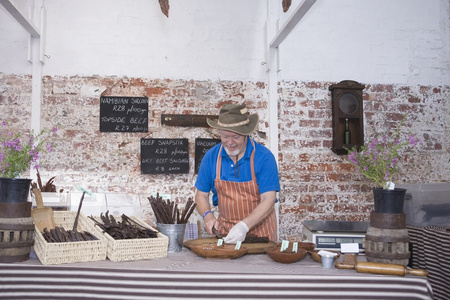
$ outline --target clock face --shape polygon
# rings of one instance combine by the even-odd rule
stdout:
[[[358,99],[354,94],[350,93],[345,93],[340,97],[339,102],[339,107],[341,111],[342,112],[346,114],[352,114],[358,111],[359,107],[359,103]]]

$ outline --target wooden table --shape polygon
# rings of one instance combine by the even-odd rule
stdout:
[[[353,270],[323,269],[321,264],[315,262],[308,256],[299,262],[291,264],[276,263],[264,254],[254,254],[231,260],[204,259],[184,248],[180,253],[169,253],[167,258],[140,261],[122,262],[100,261],[84,263],[44,266],[34,256],[24,262],[9,264],[0,264],[0,299],[328,299],[432,299],[432,290],[427,278],[409,275],[405,277],[389,275],[379,275],[359,273]]]

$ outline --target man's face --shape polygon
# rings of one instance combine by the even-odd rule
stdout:
[[[229,131],[224,130],[220,130],[220,133],[221,141],[225,149],[226,153],[230,156],[238,156],[240,153],[245,152],[246,144],[246,140],[247,136],[242,135]]]

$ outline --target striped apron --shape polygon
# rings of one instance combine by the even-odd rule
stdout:
[[[218,195],[219,219],[219,231],[222,233],[228,233],[233,226],[248,216],[256,207],[261,201],[254,168],[255,145],[251,139],[253,146],[253,151],[251,155],[251,168],[252,180],[247,182],[237,182],[220,180],[221,162],[221,153],[223,145],[219,151],[216,169],[215,187]],[[260,237],[267,237],[272,241],[277,241],[277,224],[275,210],[273,210],[265,219],[250,230],[248,234]]]

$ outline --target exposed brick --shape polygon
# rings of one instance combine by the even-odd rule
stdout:
[[[281,189],[278,196],[281,203],[280,234],[293,237],[302,231],[302,221],[306,219],[329,220],[367,221],[373,206],[372,184],[354,170],[353,166],[342,157],[331,152],[332,136],[331,93],[327,90],[331,82],[280,82],[278,86],[279,96],[279,124],[270,124],[268,118],[267,85],[263,82],[178,80],[174,79],[121,78],[92,76],[83,77],[45,76],[43,80],[42,124],[46,127],[59,122],[61,127],[54,141],[58,145],[57,152],[47,155],[40,174],[46,177],[57,175],[57,185],[72,190],[74,182],[87,182],[88,188],[94,191],[101,191],[140,194],[144,219],[151,219],[152,212],[146,197],[152,192],[168,193],[181,203],[194,195],[193,180],[193,165],[189,174],[166,175],[140,174],[140,163],[139,142],[141,137],[165,138],[187,137],[191,143],[197,137],[213,137],[216,131],[206,128],[185,128],[160,125],[161,113],[199,114],[217,114],[222,105],[244,100],[253,112],[259,112],[261,119],[259,131],[268,132],[269,126],[279,126],[279,168]],[[448,129],[445,122],[450,91],[448,86],[412,86],[369,83],[363,93],[365,141],[370,140],[375,131],[384,132],[397,125],[405,112],[410,114],[405,126],[423,139],[423,144],[417,149],[410,150],[403,156],[399,179],[400,183],[439,182],[448,177]],[[149,133],[99,133],[98,118],[99,99],[93,92],[82,94],[83,89],[100,93],[110,86],[109,95],[133,94],[149,96]],[[0,112],[2,116],[10,116],[17,128],[29,128],[31,113],[31,77],[0,74],[0,82],[7,87],[0,95]],[[268,144],[267,135],[259,133],[256,137],[262,144]],[[194,148],[191,144],[189,150],[192,161],[194,156]],[[196,214],[194,218],[202,218]]]
[[[146,93],[147,97],[152,97],[164,94],[166,92],[168,92],[168,90],[163,88],[157,87],[151,87],[149,88],[145,88]]]
[[[320,120],[300,120],[299,125],[299,126],[304,128],[315,127],[319,127],[320,125]]]
[[[411,96],[408,98],[408,102],[411,103],[420,103],[420,98],[419,98],[415,96]]]
[[[325,163],[320,163],[314,164],[310,163],[308,164],[307,165],[307,170],[311,172],[329,172],[333,170],[333,166],[331,164]]]

